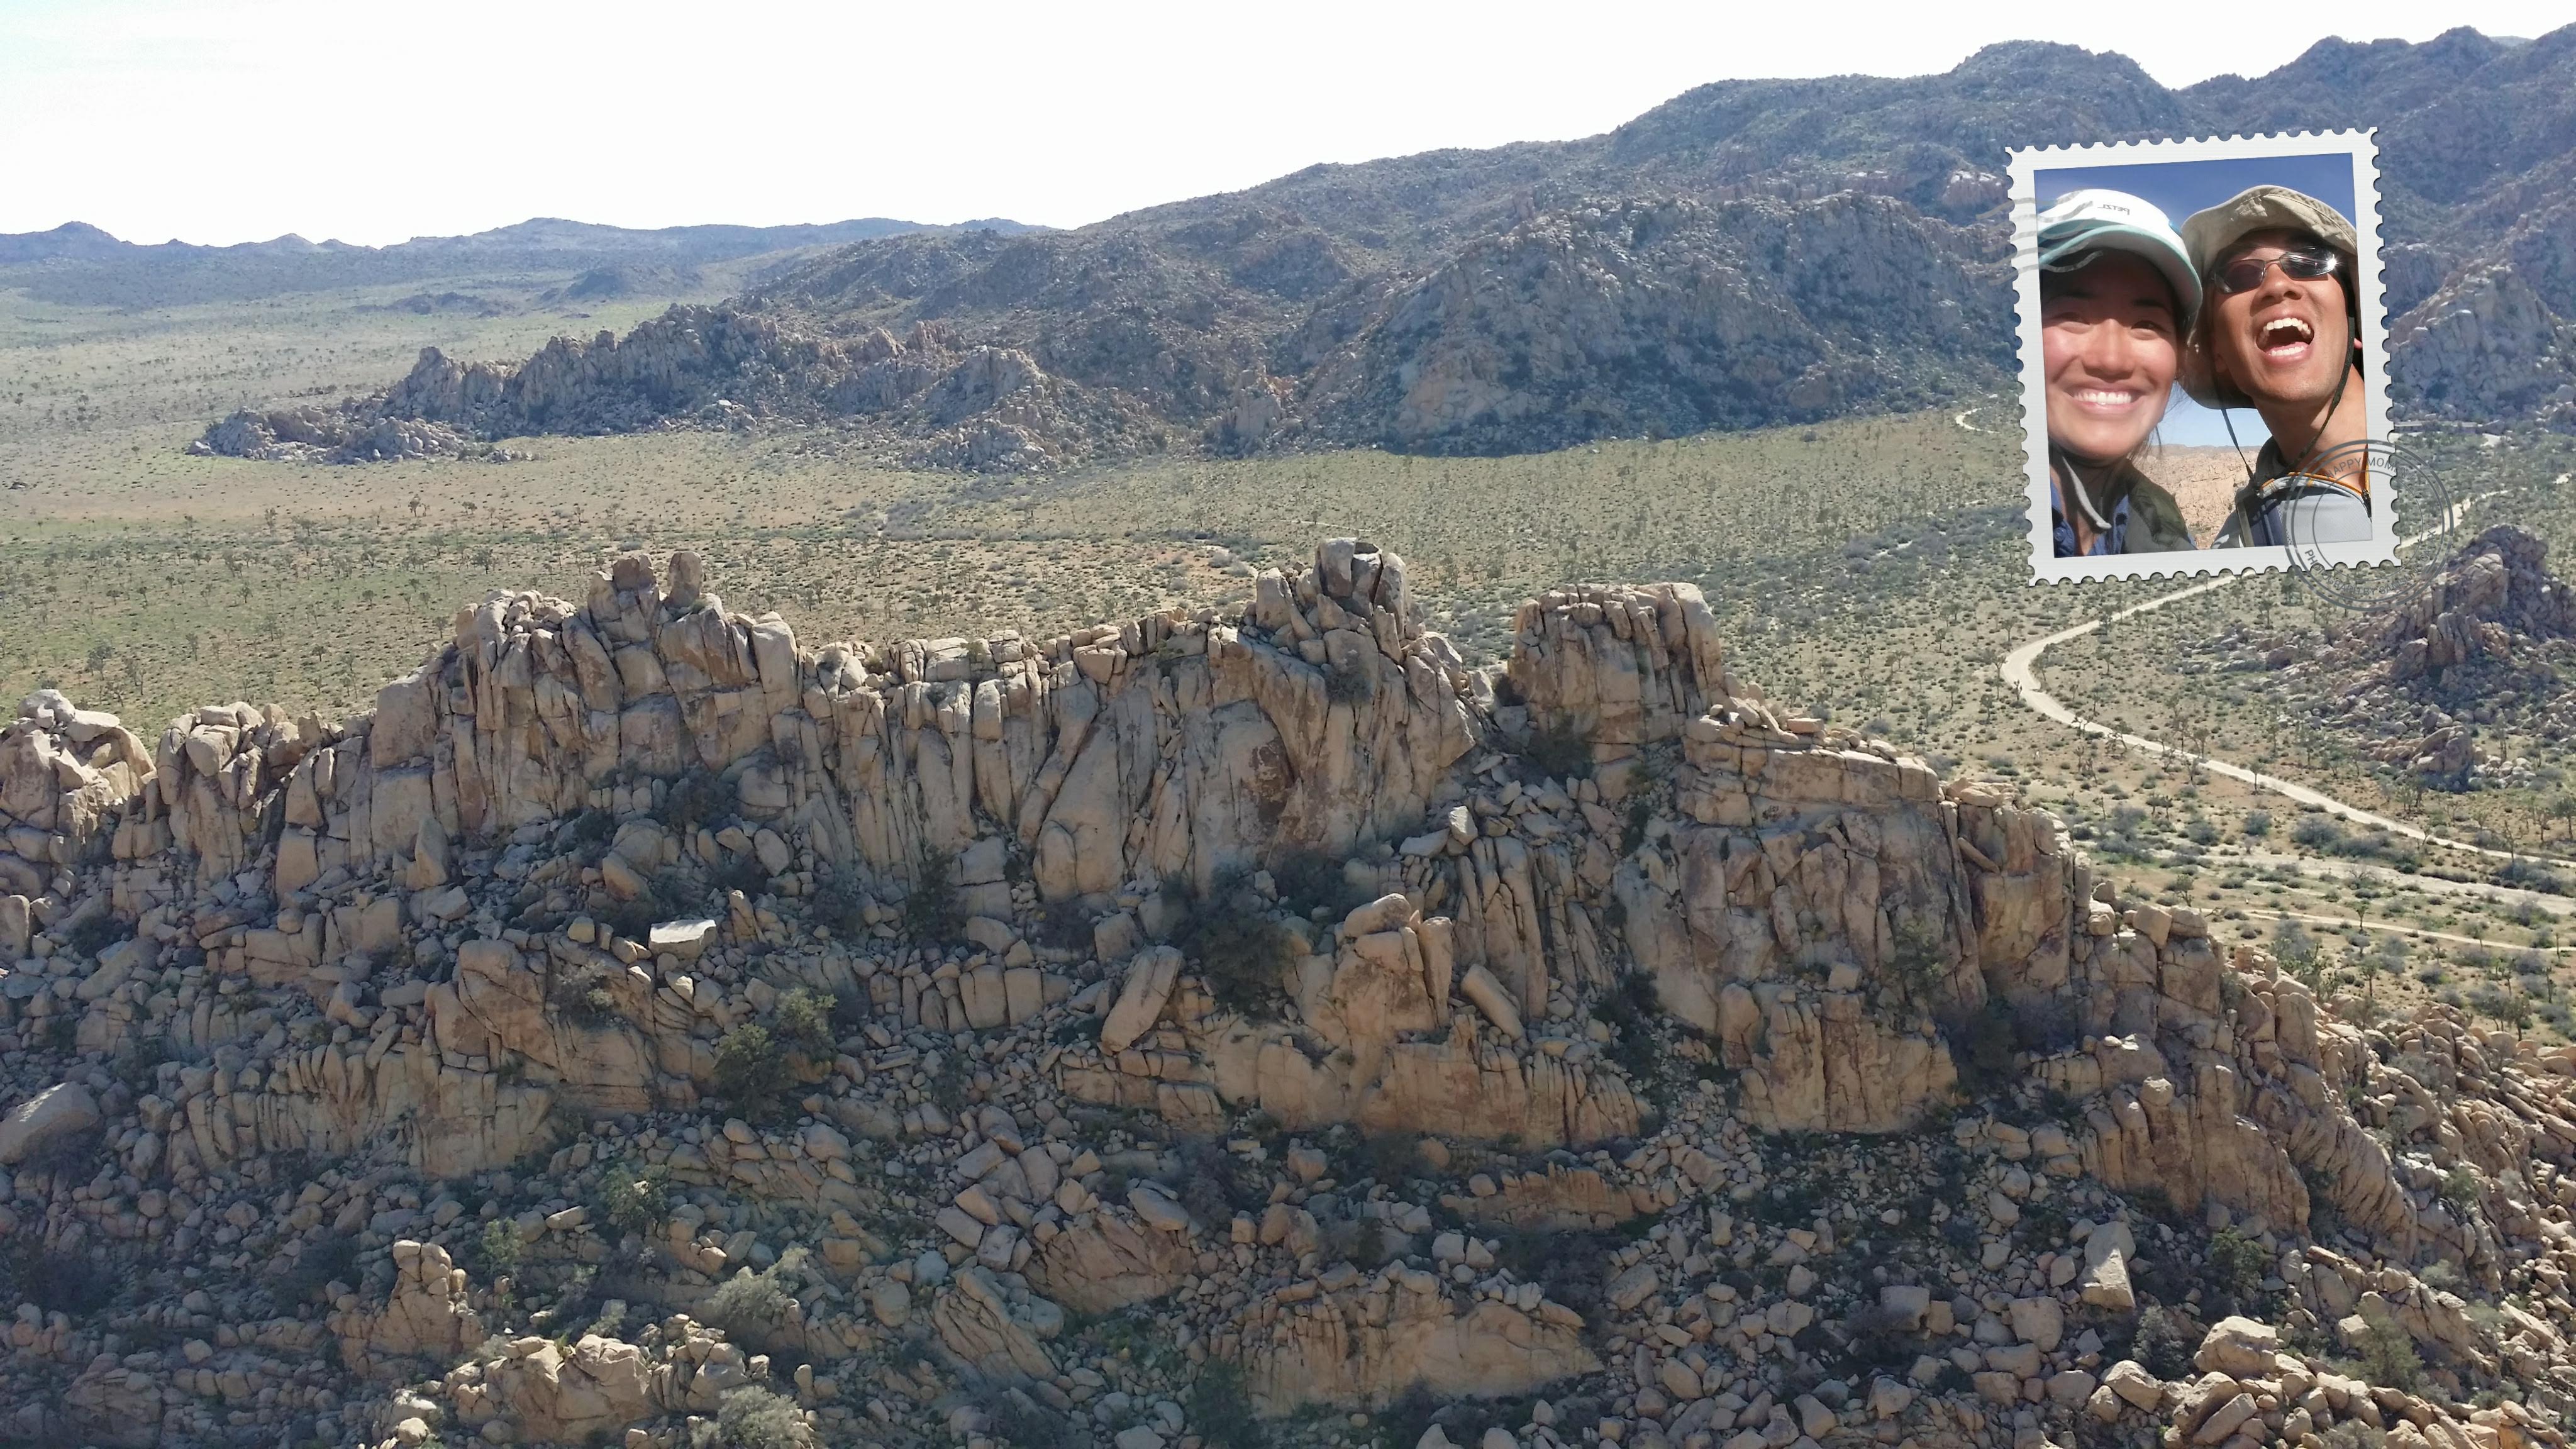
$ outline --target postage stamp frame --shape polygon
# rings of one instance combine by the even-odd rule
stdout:
[[[2338,130],[2195,139],[2134,141],[2016,149],[2008,152],[2016,331],[2033,583],[2092,580],[2172,578],[2384,563],[2394,558],[2398,537],[2395,477],[2381,493],[2389,502],[2372,510],[2372,537],[2366,541],[2299,544],[2297,560],[2288,547],[2255,547],[2059,558],[2052,550],[2045,374],[2042,366],[2037,184],[2040,173],[2062,169],[2342,154],[2353,166],[2354,225],[2367,437],[2391,439],[2388,410],[2387,329],[2381,271],[2377,155],[2374,130]]]

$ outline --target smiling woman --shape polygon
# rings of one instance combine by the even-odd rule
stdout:
[[[2369,365],[2385,339],[2377,282],[2375,174],[2368,137],[2348,133],[2244,140],[2138,143],[2014,152],[2013,172],[2033,576],[2053,580],[2275,567],[2385,559],[2394,542],[2385,500],[2389,478],[2370,479],[2358,463],[2364,441],[2385,438],[2384,368]],[[2262,444],[2232,481],[2164,452],[2161,426],[2183,397],[2187,411]]]
[[[2061,558],[2190,550],[2194,545],[2171,495],[2144,476],[2136,460],[2165,411],[2201,290],[2181,240],[2160,211],[2139,197],[2089,188],[2066,196],[2041,217],[2041,333],[2053,556]]]

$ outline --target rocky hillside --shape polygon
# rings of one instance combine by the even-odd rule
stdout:
[[[2422,45],[2325,41],[2274,74],[2168,91],[2123,58],[2034,43],[1991,47],[1939,77],[1722,83],[1690,92],[1599,138],[1312,168],[1242,192],[1153,208],[1066,233],[913,235],[862,242],[814,257],[720,307],[680,309],[623,337],[560,340],[524,363],[460,363],[432,353],[391,393],[341,409],[242,414],[208,432],[208,449],[259,456],[363,459],[395,447],[435,453],[521,433],[788,418],[853,426],[920,462],[1012,471],[1160,448],[1252,449],[1363,442],[1416,451],[1516,452],[1606,435],[1652,435],[1802,420],[1991,391],[2010,370],[2005,149],[2015,145],[2376,126],[2381,152],[2395,396],[2401,412],[2431,423],[2576,427],[2576,261],[2569,181],[2576,178],[2576,26],[2535,41],[2496,41],[2462,29]],[[431,425],[395,438],[378,425]]]
[[[1508,665],[1474,672],[1420,623],[1402,559],[1341,538],[1234,610],[1172,611],[1059,636],[803,644],[775,617],[727,612],[694,555],[619,558],[578,602],[502,593],[457,613],[451,640],[355,719],[208,705],[145,737],[53,694],[27,700],[0,746],[0,1303],[16,1308],[0,1373],[0,1435],[115,1445],[512,1443],[1244,1446],[1263,1442],[1858,1449],[1864,1444],[2557,1447],[2576,1386],[2576,1053],[2471,1030],[2446,1010],[2366,1026],[2194,914],[2122,897],[2046,814],[1762,696],[1686,584],[1567,589],[1525,604]]]
[[[2364,753],[2439,789],[2462,790],[2513,766],[2484,738],[2519,735],[2560,746],[2576,736],[2563,681],[2576,667],[2576,594],[2547,567],[2547,542],[2518,526],[2498,524],[2460,547],[2420,593],[2352,620],[2329,635],[2262,637],[2240,630],[2213,642],[2209,651],[2220,667],[2279,669],[2288,687],[2312,696],[2321,719],[2356,736]]]

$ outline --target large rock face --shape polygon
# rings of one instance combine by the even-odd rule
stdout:
[[[1898,1131],[1953,1094],[1959,1074],[1939,1025],[2003,1004],[2129,1046],[2102,1050],[2111,1113],[2100,1151],[2115,1181],[2150,1171],[2181,1202],[2210,1197],[2304,1220],[2304,1188],[2277,1144],[2242,1117],[2263,1100],[2245,1072],[2193,1061],[2186,1035],[2221,1019],[2216,956],[2188,930],[2102,932],[2090,884],[2054,823],[1839,728],[1788,716],[1730,677],[1706,607],[1687,585],[1554,592],[1526,606],[1504,675],[1473,674],[1416,621],[1402,560],[1355,540],[1331,541],[1306,571],[1264,573],[1240,618],[1175,612],[1062,637],[800,648],[780,621],[726,613],[687,554],[662,579],[638,556],[599,575],[587,604],[505,595],[457,615],[454,641],[345,728],[227,705],[176,721],[150,758],[123,728],[45,698],[0,741],[0,800],[26,828],[5,836],[16,875],[112,861],[133,879],[258,880],[278,900],[381,872],[400,881],[388,898],[338,892],[328,910],[203,908],[127,942],[85,996],[84,1038],[112,1045],[138,998],[114,977],[192,943],[264,985],[296,981],[366,1022],[363,964],[473,907],[451,876],[457,850],[532,851],[587,811],[619,819],[597,869],[609,896],[647,898],[673,862],[717,847],[664,828],[653,811],[678,791],[706,793],[760,827],[779,868],[810,860],[890,901],[941,870],[1000,950],[1016,937],[1003,860],[1021,859],[1038,901],[1098,902],[1140,880],[1161,885],[1156,920],[1233,872],[1316,851],[1383,897],[1297,948],[1270,1014],[1218,1009],[1170,946],[1136,957],[1096,1045],[1071,1043],[1053,1070],[1074,1096],[1204,1125],[1252,1109],[1285,1123],[1580,1146],[1629,1135],[1642,1117],[1634,1080],[1551,1034],[1632,970],[1741,1082],[1748,1118],[1771,1130]],[[159,1132],[168,1157],[210,1167],[263,1151],[347,1152],[391,1128],[437,1170],[470,1170],[524,1153],[556,1103],[607,1113],[690,1105],[714,1080],[699,1022],[731,1019],[687,974],[700,935],[674,925],[639,957],[598,934],[467,934],[445,978],[420,987],[421,1030],[353,1051],[325,1045],[279,1057],[256,1093],[191,1097]],[[946,1031],[1022,1021],[1064,992],[1025,963],[918,982],[823,961],[815,981]],[[1519,776],[1477,739],[1573,742],[1562,779]],[[181,1037],[210,1046],[229,1030],[201,1004]]]
[[[1763,1368],[1897,1317],[1921,1330],[1928,1371],[1870,1385],[1866,1412],[1948,1434],[1968,1422],[1937,1376],[1972,1352],[1977,1394],[2065,1419],[2300,1401],[2312,1427],[2378,1399],[2290,1390],[2314,1365],[2254,1361],[2255,1327],[2228,1329],[2225,1396],[2101,1368],[2073,1311],[2138,1312],[2202,1244],[2123,1205],[2122,1192],[2242,1230],[2203,1298],[2274,1278],[2293,1327],[2472,1389],[2559,1382],[2565,1337],[2534,1309],[2487,1332],[2453,1284],[2546,1306],[2575,1267],[2576,1055],[2474,1030],[2447,1008],[2362,1031],[2251,947],[2221,953],[2198,915],[2120,896],[2043,812],[1769,700],[1730,670],[1703,600],[1686,585],[1563,589],[1526,605],[1506,668],[1470,671],[1416,622],[1400,558],[1343,538],[1233,611],[1170,612],[1062,637],[800,647],[778,620],[724,613],[693,557],[617,560],[583,604],[496,594],[367,716],[334,725],[237,704],[190,712],[148,751],[115,721],[41,694],[0,735],[0,1026],[15,1060],[0,1096],[0,1233],[34,1251],[197,1266],[209,1290],[134,1309],[113,1337],[32,1303],[10,1325],[8,1433],[130,1442],[210,1440],[221,1413],[380,1445],[462,1428],[490,1441],[677,1440],[685,1417],[758,1412],[782,1434],[893,1424],[954,1392],[1029,1414],[1071,1403],[1113,1332],[1138,1364],[1230,1363],[1265,1410],[1568,1389],[1681,1443],[1771,1396],[1741,1436],[1825,1435],[1864,1402],[1781,1401]],[[1864,1318],[1852,1252],[1891,1274]],[[1953,1123],[1937,1150],[1911,1130],[1937,1110]],[[2303,1241],[2329,1206],[2339,1247]]]
[[[66,1083],[50,1087],[25,1100],[0,1120],[0,1166],[17,1165],[95,1130],[101,1121],[99,1106],[88,1089],[80,1084]]]
[[[1487,1300],[1462,1313],[1430,1274],[1389,1271],[1291,1301],[1274,1300],[1252,1307],[1241,1320],[1241,1350],[1255,1402],[1280,1410],[1309,1402],[1382,1404],[1416,1383],[1443,1397],[1492,1395],[1593,1370],[1600,1362],[1581,1338],[1581,1318],[1560,1305],[1540,1300],[1533,1312]]]

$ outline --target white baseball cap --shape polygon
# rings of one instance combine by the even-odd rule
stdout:
[[[2088,187],[2064,194],[2038,214],[2038,263],[2044,270],[2074,271],[2098,253],[2115,251],[2133,254],[2153,265],[2173,288],[2182,312],[2176,324],[2187,329],[2201,302],[2202,284],[2182,239],[2163,210],[2133,194]]]

